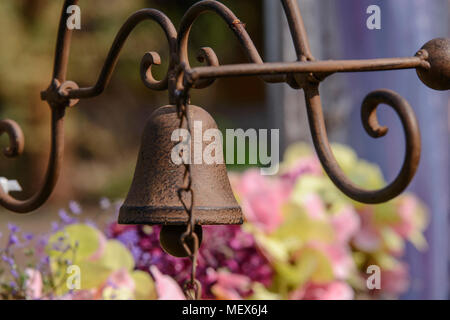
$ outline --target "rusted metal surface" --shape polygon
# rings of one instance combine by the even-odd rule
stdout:
[[[152,114],[144,130],[134,177],[128,194],[119,214],[119,223],[128,224],[159,224],[168,225],[173,224],[186,225],[189,220],[189,216],[178,196],[179,187],[185,185],[185,168],[182,164],[178,165],[171,160],[171,153],[175,146],[179,143],[171,140],[172,133],[179,127],[180,121],[177,114],[176,106],[170,105],[158,109]],[[239,224],[243,222],[242,212],[234,197],[224,164],[198,164],[192,163],[190,168],[192,179],[191,186],[194,196],[195,224],[205,225],[216,224]],[[192,127],[194,121],[202,121],[202,133],[209,129],[218,129],[215,121],[204,109],[189,105],[189,121]],[[183,201],[189,208],[192,199],[190,194],[183,193]],[[194,142],[196,138],[196,133],[192,131],[191,142],[191,150],[194,150]],[[202,151],[206,147],[207,142],[202,141]],[[191,158],[193,163],[194,155],[191,151]],[[183,123],[183,128],[187,128],[187,124]]]
[[[419,78],[428,86],[436,90],[450,90],[450,39],[444,38],[438,38],[427,42],[418,53],[421,56],[426,60],[429,65],[429,68],[418,68],[417,71]]]
[[[52,111],[52,140],[49,163],[45,180],[40,190],[27,201],[18,201],[0,191],[0,204],[13,211],[20,212],[32,211],[44,203],[54,188],[61,164],[63,145],[63,123],[64,111],[66,107],[76,104],[77,99],[84,99],[100,95],[108,85],[125,41],[137,25],[144,20],[152,20],[159,24],[165,33],[169,46],[169,64],[167,75],[160,81],[152,76],[151,67],[161,63],[161,57],[154,51],[145,54],[141,63],[141,78],[147,87],[154,90],[168,90],[170,103],[175,105],[180,96],[189,96],[189,91],[193,88],[204,88],[212,84],[218,77],[259,76],[266,82],[285,82],[293,88],[305,90],[312,134],[317,152],[324,167],[332,180],[345,194],[358,201],[376,203],[392,198],[403,190],[412,178],[417,167],[420,151],[420,137],[414,114],[406,102],[397,95],[389,91],[379,91],[369,94],[368,99],[363,105],[363,122],[370,135],[379,132],[373,112],[378,103],[388,103],[396,110],[405,128],[406,142],[406,151],[404,165],[398,176],[392,184],[381,190],[375,191],[367,191],[355,186],[343,175],[333,157],[326,134],[318,88],[319,83],[332,74],[342,72],[359,72],[404,69],[415,69],[423,82],[430,87],[439,90],[448,90],[450,86],[450,47],[448,39],[436,39],[429,42],[414,57],[364,60],[316,61],[311,52],[300,9],[296,0],[279,0],[285,11],[297,56],[297,62],[265,63],[246,30],[245,26],[231,10],[218,1],[207,0],[196,3],[186,12],[177,31],[168,17],[158,10],[144,9],[136,12],[125,22],[115,38],[96,83],[90,87],[78,88],[77,83],[65,81],[70,48],[71,30],[67,29],[65,24],[67,16],[66,10],[68,6],[77,4],[78,0],[65,0],[58,31],[53,76],[49,88],[42,94],[42,98],[48,102]],[[200,15],[207,12],[212,12],[225,21],[239,41],[250,63],[225,66],[220,66],[217,56],[211,48],[202,48],[198,56],[200,62],[205,62],[207,66],[191,68],[188,59],[188,48],[189,34],[193,24]],[[10,149],[19,151],[23,146],[18,127],[4,121],[0,123],[1,131],[9,134],[11,142]],[[186,217],[181,214],[175,221],[186,223]],[[140,216],[143,222],[147,218],[136,213],[136,220]],[[206,203],[205,210],[210,210],[210,206]]]
[[[297,56],[297,61],[314,61],[314,58],[311,52],[306,30],[297,0],[281,0],[286,16],[291,33],[292,38]]]
[[[377,107],[381,104],[386,104],[393,108],[399,117],[404,128],[406,143],[406,149],[404,162],[401,171],[392,183],[380,190],[371,191],[362,189],[354,184],[344,173],[337,162],[329,145],[322,108],[321,101],[317,85],[313,85],[305,89],[305,94],[307,101],[307,109],[311,133],[316,151],[323,166],[330,178],[341,191],[351,198],[358,201],[366,203],[379,203],[388,201],[399,195],[408,185],[414,176],[420,160],[421,140],[417,121],[414,115],[413,111],[408,102],[396,93],[390,90],[380,90],[370,93],[365,99],[363,103],[361,112],[363,125],[367,133],[374,138],[379,138],[387,135],[388,129],[379,125],[376,113]]]
[[[3,152],[6,157],[13,158],[18,156],[22,154],[24,147],[24,138],[23,133],[19,125],[13,120],[6,119],[0,121],[0,135],[6,132],[9,137],[9,146],[4,148]]]
[[[339,72],[356,72],[379,71],[418,68],[426,66],[426,61],[419,57],[410,57],[406,58],[390,58],[382,59],[360,60],[330,61],[299,62],[283,63],[247,64],[228,65],[216,67],[198,67],[191,69],[185,70],[185,81],[194,83],[199,79],[217,78],[243,76],[247,76],[297,73],[306,74],[311,73],[328,75]]]
[[[51,110],[51,131],[50,135],[51,139],[50,154],[48,162],[47,169],[42,185],[31,197],[25,200],[18,200],[6,193],[0,187],[0,205],[7,209],[17,213],[27,213],[35,210],[44,204],[52,193],[58,179],[62,163],[64,148],[64,122],[65,108],[76,102],[67,98],[64,94],[69,87],[76,88],[75,83],[71,82],[65,85],[67,66],[70,48],[70,43],[72,31],[66,28],[67,7],[76,4],[78,0],[66,0],[64,3],[59,24],[55,54],[53,76],[49,88],[41,95],[46,98]],[[9,152],[9,156],[18,156],[23,152],[24,140],[22,132],[19,126],[14,123],[5,121],[1,121],[1,125],[0,134],[6,132],[10,138],[10,146],[7,150],[15,152]]]
[[[165,252],[173,256],[180,258],[186,257],[186,251],[183,244],[181,240],[181,236],[185,233],[186,229],[186,225],[167,225],[163,226],[160,232],[160,243]],[[194,231],[200,244],[202,242],[203,234],[202,227],[199,225],[195,225]],[[189,250],[193,252],[195,251],[195,245],[194,241],[189,241]]]

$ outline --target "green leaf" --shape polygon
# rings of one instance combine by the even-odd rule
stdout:
[[[403,238],[394,231],[393,229],[389,228],[384,228],[381,230],[381,234],[383,239],[384,244],[389,251],[392,252],[401,252],[403,251],[405,246],[405,242]]]
[[[416,249],[423,252],[424,251],[428,249],[428,243],[426,239],[423,234],[419,231],[415,231],[410,235],[409,239]]]
[[[281,294],[269,291],[267,288],[265,288],[263,284],[257,282],[253,283],[252,288],[253,294],[247,299],[252,300],[280,300],[283,298]]]
[[[135,296],[136,300],[153,300],[157,299],[157,294],[154,282],[148,273],[140,270],[137,270],[130,274],[134,281],[135,285]]]
[[[111,273],[111,269],[110,269],[105,266],[100,264],[96,261],[84,261],[79,264],[81,275],[81,288],[82,290],[98,288],[101,285],[106,281]]]
[[[287,149],[284,154],[282,166],[283,168],[287,168],[294,164],[298,162],[299,159],[311,156],[313,155],[311,147],[308,144],[304,143],[296,143],[291,145],[287,148]]]
[[[285,215],[285,220],[281,226],[271,235],[273,238],[283,242],[289,251],[295,251],[308,241],[312,241],[314,240],[329,243],[334,240],[334,231],[330,221],[314,219],[310,218],[303,208],[295,204],[291,203],[286,205],[282,208]]]
[[[299,258],[300,261],[307,260],[313,260],[315,263],[315,268],[311,278],[312,281],[318,283],[326,283],[334,280],[334,275],[332,266],[331,262],[326,255],[322,252],[318,250],[311,248],[307,248],[303,250],[301,255]]]
[[[135,265],[133,256],[127,248],[120,242],[116,240],[108,240],[106,244],[104,252],[100,259],[96,262],[99,264],[111,270],[118,270],[123,268],[129,271],[133,270]]]
[[[374,214],[373,218],[375,223],[380,226],[387,225],[394,225],[399,222],[401,220],[399,215],[397,205],[396,207],[396,202],[395,200],[393,201],[389,201],[389,202],[373,206],[374,210]]]
[[[258,245],[263,251],[267,255],[268,255],[271,261],[288,262],[289,256],[288,248],[280,240],[271,238],[260,232],[258,232],[253,234]]]
[[[316,267],[316,261],[308,259],[299,260],[297,264],[275,263],[274,268],[278,274],[278,276],[282,278],[282,282],[288,285],[293,288],[297,288],[301,286],[307,282],[312,276]]]
[[[62,247],[69,246],[76,249],[76,261],[73,261],[73,265],[86,259],[96,252],[100,245],[99,234],[101,232],[93,227],[83,224],[74,224],[66,227],[62,230],[52,235],[47,246],[47,252],[51,258],[64,258],[71,259],[73,252],[70,250],[62,255],[60,251],[54,249],[52,245],[60,244]],[[60,238],[64,239],[60,242]]]
[[[294,288],[297,288],[305,284],[306,282],[311,281],[318,283],[325,283],[333,280],[334,276],[331,263],[326,255],[320,251],[313,248],[305,248],[300,251],[294,264],[280,263],[275,263],[274,267],[277,272],[279,277],[282,277],[283,282]]]
[[[333,143],[331,147],[334,155],[336,159],[343,171],[347,173],[351,172],[355,165],[358,161],[358,157],[355,152],[355,151],[350,148],[347,146],[340,144]]]

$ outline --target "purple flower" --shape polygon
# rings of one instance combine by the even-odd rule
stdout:
[[[49,240],[47,236],[44,236],[40,237],[40,238],[37,244],[40,247],[45,247],[47,245],[48,241]]]
[[[16,279],[20,278],[19,277],[19,276],[18,272],[14,269],[9,270],[11,271],[12,276]]]
[[[92,227],[97,228],[97,224],[91,219],[86,219],[85,222],[85,224]]]
[[[68,224],[72,224],[77,222],[77,219],[73,217],[70,216],[64,209],[60,209],[58,213],[59,215],[59,216],[63,222],[63,223]]]
[[[52,221],[51,224],[51,231],[54,232],[58,231],[60,229],[59,225],[57,221]]]
[[[32,233],[25,233],[24,232],[23,237],[26,241],[30,241],[33,240],[34,236]]]
[[[131,252],[133,256],[135,261],[136,261],[141,257],[143,250],[136,246],[132,246],[131,248]]]
[[[11,245],[15,245],[19,244],[19,240],[17,236],[13,233],[9,236],[8,244],[9,246]]]
[[[76,215],[78,215],[82,213],[82,211],[81,207],[78,202],[74,201],[70,201],[69,204],[69,208],[72,213]]]
[[[8,229],[9,229],[11,233],[17,233],[20,229],[17,225],[10,223],[8,223]]]
[[[225,267],[233,274],[247,277],[252,282],[259,282],[266,286],[270,285],[273,273],[269,263],[256,247],[255,240],[251,234],[245,232],[238,226],[203,227],[203,243],[200,249],[198,259],[197,276],[203,286],[203,298],[213,298],[212,288],[217,282],[207,275],[208,268],[217,269]],[[174,279],[181,285],[189,278],[190,259],[181,259],[170,256],[163,251],[159,243],[160,226],[153,226],[150,232],[145,226],[121,226],[115,223],[110,225],[107,235],[120,241],[129,247],[135,259],[137,269],[148,272],[150,266],[155,266]],[[239,293],[244,297],[250,296],[251,292],[244,291]]]
[[[139,241],[139,236],[136,229],[130,229],[120,234],[117,238],[117,239],[125,245],[129,247],[135,244]]]
[[[2,260],[10,265],[11,267],[15,265],[13,264],[15,264],[13,259],[10,257],[6,255],[2,255]]]
[[[42,265],[49,265],[50,261],[50,257],[49,256],[45,256],[41,258],[40,263]]]

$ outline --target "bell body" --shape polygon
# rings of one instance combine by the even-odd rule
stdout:
[[[178,196],[178,189],[184,185],[185,168],[184,164],[175,164],[172,158],[172,153],[176,145],[180,144],[179,136],[175,134],[177,140],[171,138],[175,131],[180,127],[180,123],[175,106],[169,105],[158,109],[152,114],[144,130],[140,151],[132,184],[126,199],[120,210],[119,223],[124,224],[142,224],[183,225],[188,223],[188,216]],[[233,194],[228,177],[225,164],[221,163],[206,164],[203,160],[201,164],[191,162],[191,170],[194,205],[193,213],[195,224],[202,225],[238,224],[243,222],[242,212]],[[217,125],[212,117],[202,108],[190,105],[188,109],[191,132],[190,144],[191,148],[191,161],[194,157],[194,142],[199,139],[194,136],[200,134],[194,128],[194,122],[201,123],[201,134],[210,129],[217,129]],[[191,199],[188,194],[182,194],[185,203],[190,204]],[[201,138],[202,152],[211,141],[204,142]],[[183,123],[183,128],[187,128],[187,124]],[[218,142],[222,149],[222,141]]]

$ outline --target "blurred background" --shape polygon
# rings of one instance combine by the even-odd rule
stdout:
[[[450,185],[449,142],[450,134],[449,93],[430,90],[422,84],[413,70],[339,75],[331,76],[321,87],[330,141],[345,143],[356,149],[360,157],[379,164],[388,180],[394,178],[400,168],[404,154],[404,139],[400,122],[389,108],[380,108],[380,121],[390,128],[389,136],[376,142],[365,134],[360,121],[360,105],[366,94],[376,89],[387,88],[395,90],[408,100],[415,110],[422,130],[423,154],[418,174],[410,188],[428,205],[432,219],[426,235],[430,245],[428,252],[420,253],[409,247],[407,256],[412,276],[411,288],[404,298],[425,298],[448,299],[450,286],[448,222]],[[66,120],[66,145],[64,165],[57,187],[49,202],[33,216],[17,216],[0,208],[0,231],[5,230],[7,220],[37,229],[47,227],[50,219],[71,200],[76,200],[87,210],[97,207],[100,198],[120,199],[125,197],[132,179],[143,127],[152,111],[168,102],[167,93],[150,91],[141,82],[139,76],[140,59],[146,51],[159,51],[163,65],[155,68],[157,76],[163,77],[167,67],[168,47],[163,33],[155,23],[145,22],[137,28],[126,44],[110,85],[101,97],[81,101],[75,108],[68,110]],[[47,104],[40,101],[39,92],[47,87],[50,81],[57,27],[62,1],[48,0],[2,0],[0,6],[0,117],[14,119],[23,127],[26,141],[25,154],[18,160],[0,159],[0,176],[19,180],[24,191],[15,195],[19,198],[26,198],[38,188],[47,163],[49,147],[50,113]],[[449,37],[449,0],[299,0],[309,35],[313,53],[317,59],[346,59],[411,56],[427,41],[439,37]],[[280,128],[283,148],[296,141],[311,141],[304,106],[303,93],[293,90],[285,84],[266,85],[257,78],[220,79],[209,89],[192,91],[192,103],[204,107],[214,116],[220,128]],[[164,11],[177,27],[186,8],[198,1],[186,0],[101,0],[97,1],[80,1],[82,16],[82,30],[74,32],[68,77],[84,87],[95,82],[115,34],[128,16],[139,8],[150,7]],[[295,56],[286,20],[278,0],[223,1],[244,22],[256,46],[266,61],[294,61]],[[238,42],[224,22],[211,14],[205,14],[195,23],[190,40],[192,65],[196,65],[194,57],[199,47],[211,46],[218,55],[221,65],[246,61]],[[367,30],[367,7],[374,4],[379,5],[382,13],[382,30]],[[2,136],[0,142],[6,146],[8,137]]]

